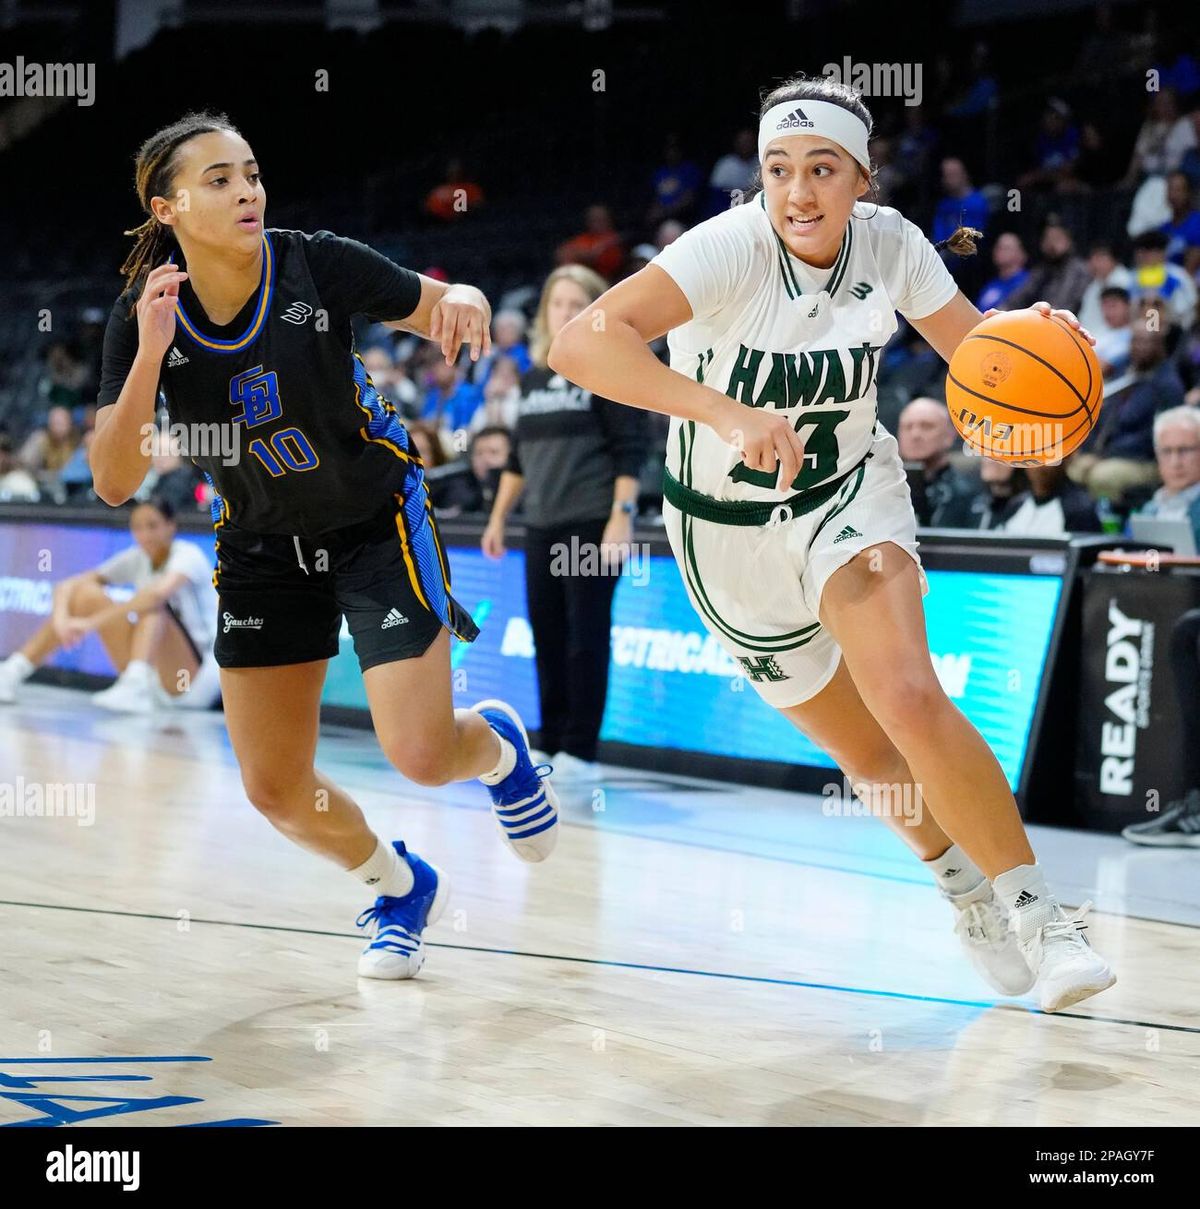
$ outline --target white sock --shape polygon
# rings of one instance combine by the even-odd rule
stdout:
[[[1063,918],[1063,913],[1055,897],[1047,888],[1040,865],[1020,865],[999,875],[992,884],[996,894],[1005,904],[1013,918],[1018,936],[1023,940],[1032,937],[1039,927],[1057,918]]]
[[[148,662],[140,660],[130,660],[120,678],[127,679],[134,682],[145,681],[156,674]]]
[[[478,779],[486,785],[493,785],[497,784],[510,774],[515,767],[516,759],[515,746],[502,736],[493,732],[500,743],[500,754],[498,763],[491,771],[480,775]]]
[[[975,895],[975,891],[979,890],[986,880],[983,874],[957,844],[952,844],[943,855],[923,862],[931,872],[939,889],[950,898],[968,901],[976,897],[986,897],[986,894]]]
[[[348,872],[373,890],[376,896],[403,897],[413,889],[414,877],[411,868],[401,860],[393,847],[378,840],[376,848],[372,856],[360,866]]]
[[[35,665],[18,650],[5,661],[4,665],[18,682],[25,680],[35,669]]]

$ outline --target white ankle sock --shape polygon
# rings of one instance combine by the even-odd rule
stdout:
[[[371,857],[360,866],[349,871],[352,875],[371,888],[377,896],[403,897],[413,889],[414,877],[408,863],[402,862],[392,845],[377,839],[377,846]]]
[[[996,894],[1006,905],[1014,921],[1018,936],[1023,940],[1033,936],[1038,928],[1064,914],[1055,897],[1047,888],[1040,865],[1036,863],[1032,865],[1020,865],[997,876],[992,884]]]
[[[18,650],[3,662],[14,677],[19,681],[25,680],[35,669],[35,665]]]
[[[510,774],[515,767],[516,759],[516,752],[514,746],[501,735],[495,734],[500,746],[500,756],[497,765],[489,772],[480,775],[478,779],[486,785],[493,785],[497,784]]]
[[[965,895],[970,896],[986,882],[984,875],[957,844],[953,844],[940,856],[923,862],[931,872],[938,887],[943,893],[952,898],[960,898]]]
[[[148,662],[140,660],[130,660],[120,678],[136,683],[146,681],[155,674],[154,670]]]

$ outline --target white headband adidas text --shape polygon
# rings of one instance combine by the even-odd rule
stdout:
[[[802,134],[829,138],[843,148],[870,173],[867,126],[856,116],[842,107],[826,101],[804,99],[784,102],[769,109],[760,122],[758,145],[760,162],[768,146],[775,137]]]

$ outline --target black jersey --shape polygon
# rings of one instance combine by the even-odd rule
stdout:
[[[187,425],[188,456],[209,476],[219,494],[212,514],[257,533],[314,536],[369,519],[394,495],[424,494],[423,475],[395,409],[376,390],[355,351],[350,316],[360,313],[380,322],[407,318],[419,304],[420,277],[359,242],[322,231],[312,234],[271,228],[263,233],[263,268],[259,288],[233,322],[220,326],[209,323],[188,281],[182,282],[176,314],[176,336],[160,367],[160,381],[172,426]],[[137,320],[129,311],[136,296],[129,290],[117,300],[106,328],[98,406],[116,403],[139,346]]]

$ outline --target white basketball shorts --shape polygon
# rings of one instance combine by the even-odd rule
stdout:
[[[810,513],[763,526],[737,526],[697,518],[664,501],[664,518],[667,534],[692,604],[708,630],[740,664],[762,698],[777,709],[800,704],[818,694],[834,676],[842,654],[839,647],[817,619],[822,592],[831,575],[861,551],[889,541],[906,550],[918,565],[923,596],[929,587],[918,555],[915,518],[908,486],[895,439],[879,427],[869,456],[828,502]]]

